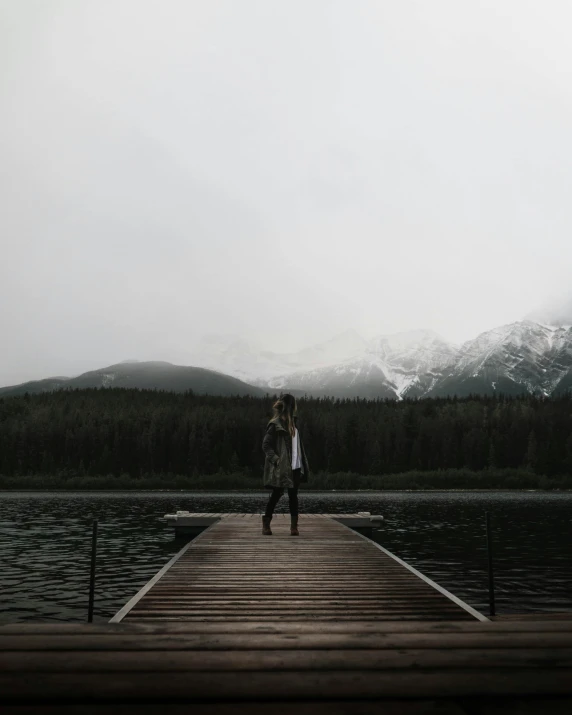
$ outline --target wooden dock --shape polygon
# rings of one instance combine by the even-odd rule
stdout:
[[[24,624],[0,627],[0,713],[75,713],[194,715],[451,715],[569,715],[572,711],[572,621],[502,621],[492,622],[370,540],[339,522],[316,514],[300,516],[300,537],[290,537],[288,515],[277,515],[272,523],[273,536],[262,536],[259,516],[227,515],[214,522],[188,544],[106,625]]]
[[[273,536],[262,536],[260,514],[233,514],[218,519],[187,545],[113,618],[111,622],[159,620],[217,621],[337,620],[434,620],[461,621],[486,618],[370,540],[334,519],[319,515],[301,515],[299,519],[300,537],[289,535],[289,514],[277,514],[272,521]]]
[[[166,514],[164,518],[170,526],[174,527],[176,536],[192,535],[196,536],[209,526],[224,518],[232,517],[253,518],[261,519],[261,514],[211,513],[197,513],[186,511],[178,511],[173,514]],[[332,519],[370,537],[374,529],[379,528],[383,522],[383,517],[379,515],[371,515],[369,511],[345,514],[314,514],[313,517],[325,519]],[[274,519],[282,519],[287,516],[283,513],[274,515]]]

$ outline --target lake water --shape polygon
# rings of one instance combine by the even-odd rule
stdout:
[[[87,617],[92,519],[99,519],[95,621],[106,622],[183,546],[162,518],[164,514],[183,509],[199,512],[262,512],[266,500],[266,493],[196,493],[188,492],[150,493],[13,493],[0,493],[0,622],[33,621],[85,622]],[[506,492],[332,492],[300,492],[301,511],[312,513],[344,513],[364,510],[385,516],[384,527],[373,535],[375,540],[483,613],[488,613],[487,567],[484,513],[490,511],[493,525],[497,613],[572,611],[572,493]],[[284,496],[277,510],[286,511],[288,502]]]

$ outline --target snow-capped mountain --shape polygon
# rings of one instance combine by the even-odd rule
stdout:
[[[330,395],[340,397],[389,397],[393,398],[456,395],[505,393],[516,394],[525,392],[548,395],[572,388],[572,327],[568,325],[549,325],[527,319],[487,331],[459,346],[450,343],[431,330],[416,330],[375,337],[368,341],[351,329],[325,342],[291,354],[253,349],[253,345],[238,338],[205,341],[192,363],[221,371],[257,386],[316,395]],[[209,345],[216,345],[216,350],[208,350]]]
[[[416,330],[388,335],[382,335],[365,342],[362,352],[343,361],[304,371],[298,371],[272,378],[269,383],[273,388],[305,390],[314,394],[350,395],[364,397],[401,397],[411,391],[424,395],[442,376],[444,367],[455,359],[458,349],[431,330]]]
[[[427,394],[443,376],[444,370],[456,361],[459,350],[457,346],[448,342],[432,330],[414,330],[411,331],[379,336],[371,341],[369,353],[378,360],[383,360],[388,366],[388,374],[395,388],[396,397],[401,397],[406,394],[413,396]]]
[[[272,378],[269,382],[270,387],[281,390],[302,391],[315,396],[322,395],[361,397],[396,397],[396,387],[391,379],[389,367],[382,361],[376,360],[375,356],[366,355],[361,357],[353,358],[339,363],[307,370],[302,370]]]
[[[375,398],[394,398],[503,393],[508,394],[532,393],[542,395],[550,395],[572,390],[572,324],[551,324],[525,319],[484,332],[459,346],[450,343],[431,330],[418,330],[378,336],[367,341],[354,330],[348,330],[326,341],[293,353],[272,352],[236,335],[206,335],[187,357],[192,367],[160,362],[140,362],[129,360],[71,378],[52,378],[1,388],[2,395],[52,391],[68,387],[131,387],[183,391],[190,388],[199,393],[260,395],[282,391],[318,396]]]
[[[448,394],[466,395],[471,393],[490,394],[496,391],[511,394],[526,392],[549,395],[562,390],[572,369],[572,327],[563,325],[557,326],[537,323],[527,319],[484,332],[461,346],[459,358],[449,369],[447,375],[436,385],[431,394],[443,395]]]

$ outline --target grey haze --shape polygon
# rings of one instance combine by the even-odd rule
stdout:
[[[562,306],[572,264],[572,218],[569,197],[572,175],[572,52],[569,36],[572,6],[563,0],[423,1],[249,0],[0,0],[0,386],[51,375],[72,375],[132,358],[192,364],[193,349],[211,334],[235,334],[275,353],[296,352],[354,328],[364,339],[419,328],[433,330],[457,345],[482,332],[545,311],[546,301]]]

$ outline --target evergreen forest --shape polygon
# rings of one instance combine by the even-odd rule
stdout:
[[[273,399],[248,396],[227,397],[120,388],[86,388],[0,398],[0,487],[6,489],[35,488],[116,489],[224,489],[261,488],[264,457],[261,446]],[[554,397],[524,396],[480,396],[394,400],[298,398],[299,425],[311,471],[308,489],[572,488],[572,395]]]

